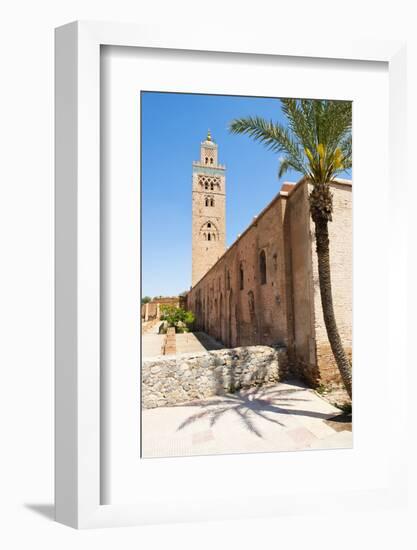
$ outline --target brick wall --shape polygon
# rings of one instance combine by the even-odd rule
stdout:
[[[281,197],[277,197],[246,231],[224,254],[188,294],[187,305],[197,315],[197,326],[225,343],[228,347],[247,345],[263,344],[268,345],[287,344],[286,284],[284,246],[284,236],[282,226],[282,212]],[[260,255],[262,251],[265,255],[266,267],[266,280],[262,285],[260,266]]]
[[[230,347],[261,344],[268,345],[284,344],[288,349],[288,356],[294,373],[313,385],[341,381],[328,342],[322,314],[315,247],[314,229],[309,212],[308,195],[309,191],[308,184],[303,180],[295,186],[288,186],[260,214],[188,294],[187,305],[196,315],[198,328],[214,336]],[[350,354],[352,343],[351,329],[352,295],[352,219],[351,186],[350,182],[332,184],[334,199],[334,221],[329,225],[333,292],[336,318],[345,348]],[[261,251],[266,255],[266,282],[262,285],[260,265]],[[243,276],[243,289],[241,283],[241,269]]]
[[[332,291],[335,315],[340,335],[346,352],[351,358],[352,350],[352,219],[352,186],[345,184],[332,184],[333,196],[333,220],[329,225],[331,274],[332,280]],[[318,289],[318,264],[315,250],[314,227],[311,222],[312,244],[312,264],[313,284],[317,290],[314,295],[314,322],[316,350],[321,382],[325,384],[337,383],[341,381],[340,376],[328,340],[322,312],[320,293]]]

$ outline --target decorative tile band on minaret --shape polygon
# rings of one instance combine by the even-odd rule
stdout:
[[[198,282],[225,252],[225,190],[225,166],[218,164],[218,146],[213,140],[209,129],[207,136],[200,146],[200,161],[193,161],[192,188],[192,287]]]

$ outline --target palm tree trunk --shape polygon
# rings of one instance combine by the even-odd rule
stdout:
[[[330,345],[343,382],[350,398],[352,398],[352,373],[351,364],[344,350],[337,326],[334,311],[332,295],[329,247],[328,220],[316,217],[314,221],[315,226],[316,248],[318,259],[319,282],[323,315]]]

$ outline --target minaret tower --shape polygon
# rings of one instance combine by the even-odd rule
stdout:
[[[200,150],[200,161],[193,161],[192,194],[192,287],[196,284],[224,253],[226,248],[225,241],[225,166],[218,164],[218,147],[212,138],[209,130],[206,140],[201,143]]]

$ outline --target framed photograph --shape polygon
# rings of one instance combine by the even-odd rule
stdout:
[[[121,24],[76,22],[56,29],[56,519],[76,528],[263,516],[326,510],[329,501],[346,509],[402,505],[405,498],[404,406],[395,408],[384,422],[377,421],[389,397],[393,365],[398,400],[405,400],[406,376],[404,332],[395,320],[405,315],[405,301],[395,290],[405,283],[405,262],[401,244],[405,226],[401,201],[393,201],[404,177],[405,125],[405,45],[387,41],[324,43],[295,39],[293,44],[259,35],[255,40],[220,29],[217,34]]]

